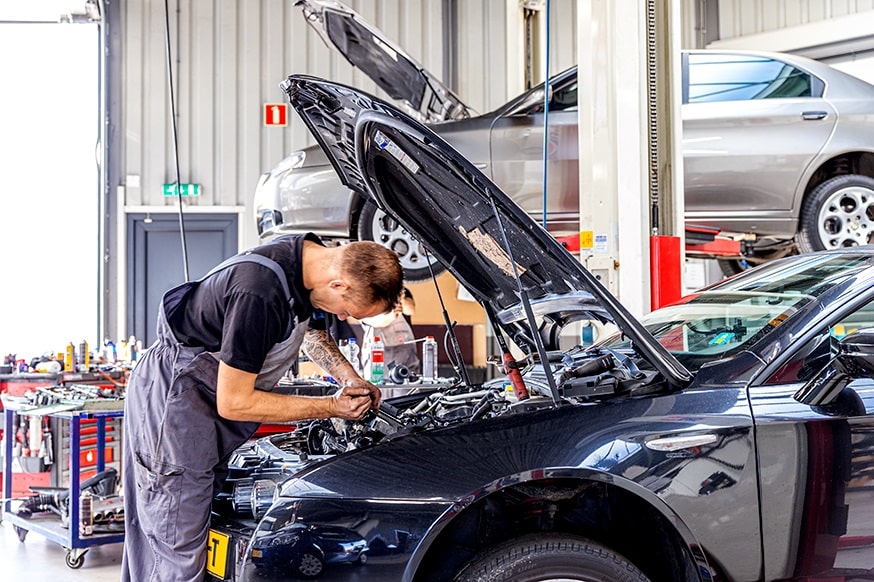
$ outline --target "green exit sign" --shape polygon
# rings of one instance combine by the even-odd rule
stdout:
[[[181,196],[200,196],[200,184],[181,183],[179,186]],[[163,196],[176,196],[176,183],[171,183],[169,184],[163,184]]]

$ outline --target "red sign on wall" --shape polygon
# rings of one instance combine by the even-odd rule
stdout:
[[[264,105],[264,126],[287,126],[288,120],[288,108],[287,104],[281,103],[268,103]]]

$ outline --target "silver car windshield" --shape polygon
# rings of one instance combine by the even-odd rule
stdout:
[[[845,281],[870,265],[872,261],[870,257],[852,254],[842,255],[829,254],[806,260],[792,260],[778,263],[737,277],[684,298],[680,302],[655,311],[642,318],[643,325],[659,342],[685,365],[694,369],[707,361],[723,357],[755,342],[774,330],[825,291]],[[615,335],[604,343],[609,346],[619,348],[628,347],[627,339]]]

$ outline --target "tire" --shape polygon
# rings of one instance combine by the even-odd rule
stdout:
[[[428,280],[431,276],[431,271],[427,265],[430,260],[435,276],[445,269],[431,254],[426,255],[424,249],[416,239],[393,218],[383,212],[372,202],[367,199],[359,215],[358,224],[358,240],[376,242],[396,252],[400,258],[400,263],[403,269],[405,281],[412,282]]]
[[[325,564],[321,556],[313,549],[306,549],[294,563],[294,571],[305,578],[315,578],[319,576],[323,573]]]
[[[74,556],[74,553],[72,551],[68,551],[65,556],[65,562],[68,567],[72,569],[77,569],[81,568],[84,563],[85,558],[84,553]]]
[[[721,271],[725,277],[730,277],[743,271],[753,266],[745,259],[716,259]]]
[[[799,232],[797,238],[799,250],[804,253],[859,245],[874,244],[874,179],[858,175],[842,175],[830,179],[817,186],[807,197],[802,208]]]
[[[584,538],[565,534],[544,533],[528,535],[508,541],[482,552],[473,558],[456,576],[455,582],[504,582],[530,580],[561,580],[593,582],[648,582],[648,578],[636,567],[623,557],[605,547]]]

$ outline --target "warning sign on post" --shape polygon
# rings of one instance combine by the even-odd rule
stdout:
[[[288,109],[287,104],[281,103],[268,103],[264,105],[264,126],[287,126],[288,114]]]

